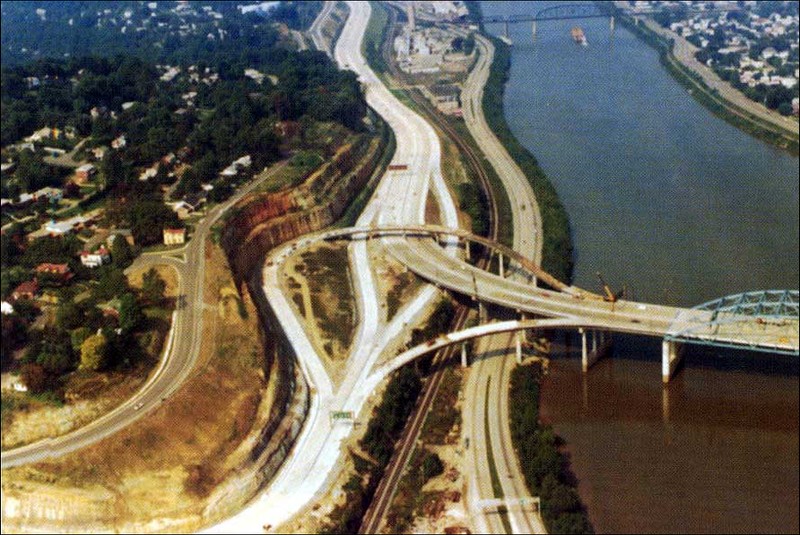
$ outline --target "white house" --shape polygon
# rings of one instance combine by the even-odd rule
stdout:
[[[83,251],[80,254],[81,263],[85,266],[91,268],[96,268],[111,261],[111,257],[107,249],[103,246],[99,247],[95,252]]]

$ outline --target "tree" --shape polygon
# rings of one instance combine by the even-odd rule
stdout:
[[[81,309],[71,300],[63,300],[60,304],[56,314],[56,322],[59,327],[60,328],[67,331],[78,328],[83,322],[83,315]]]
[[[128,291],[127,279],[123,272],[116,267],[107,267],[101,271],[97,286],[94,290],[94,295],[101,300],[107,300]]]
[[[101,334],[97,334],[89,337],[85,340],[81,346],[81,359],[80,368],[95,371],[99,371],[105,366],[107,358],[106,352],[107,346],[106,338]]]
[[[125,236],[115,235],[114,238],[111,249],[111,255],[114,266],[120,269],[125,269],[133,262],[134,254]]]
[[[92,331],[87,327],[83,326],[71,331],[70,338],[71,336],[71,344],[74,351],[79,352],[81,351],[81,347],[84,341],[92,335]]]
[[[137,327],[141,325],[144,320],[144,316],[141,310],[140,306],[135,297],[132,293],[126,293],[121,297],[120,302],[119,323],[120,327],[124,333],[128,333],[134,331]]]
[[[74,365],[71,343],[68,334],[64,331],[51,328],[46,328],[42,333],[42,337],[38,352],[36,355],[35,362],[44,367],[45,371],[54,376],[59,376],[71,370]]]
[[[27,327],[25,321],[16,314],[3,314],[0,318],[2,325],[2,346],[1,350],[2,356],[2,368],[4,371],[11,362],[11,352],[20,347],[27,341]]]
[[[52,384],[52,378],[48,375],[43,366],[33,363],[24,364],[21,370],[21,378],[30,393],[36,394],[44,392],[48,390]]]
[[[434,453],[428,453],[425,457],[422,463],[422,470],[424,479],[426,480],[444,473],[444,466],[438,454]]]
[[[160,304],[163,300],[166,287],[166,283],[159,275],[155,268],[151,268],[143,275],[142,286],[142,295],[147,302],[154,305]]]
[[[792,107],[791,103],[785,101],[783,102],[782,102],[778,105],[777,110],[781,115],[786,116],[790,115],[792,112]]]

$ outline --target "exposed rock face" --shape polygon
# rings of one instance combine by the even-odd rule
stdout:
[[[310,403],[308,388],[295,364],[295,356],[262,290],[261,268],[269,249],[306,233],[320,230],[336,221],[367,183],[378,163],[386,146],[387,138],[374,138],[340,148],[331,159],[295,189],[257,194],[241,202],[235,215],[229,218],[220,241],[238,285],[245,284],[258,311],[265,334],[265,369],[276,373],[275,398],[265,419],[261,419],[244,440],[252,444],[248,462],[241,465],[209,495],[203,510],[185,510],[177,503],[174,511],[178,514],[150,516],[128,510],[123,498],[101,487],[85,489],[73,488],[58,489],[44,482],[25,482],[3,490],[0,500],[4,531],[119,531],[123,532],[192,531],[225,518],[248,502],[277,472],[302,428]],[[181,474],[176,474],[176,484],[182,480]]]
[[[234,273],[240,282],[248,279],[248,275],[260,266],[267,252],[273,247],[307,233],[319,230],[333,223],[343,212],[356,195],[363,189],[374,170],[385,146],[384,140],[374,139],[369,142],[346,146],[338,151],[331,160],[314,173],[300,186],[292,190],[257,195],[242,202],[238,211],[227,223],[222,238],[222,245],[225,250]]]

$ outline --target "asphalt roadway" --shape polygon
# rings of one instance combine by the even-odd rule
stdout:
[[[198,224],[191,239],[184,247],[157,253],[140,255],[126,271],[154,265],[170,265],[177,271],[179,280],[179,302],[183,305],[176,308],[163,358],[143,387],[134,395],[116,408],[86,425],[62,436],[42,440],[25,446],[2,451],[2,469],[57,457],[97,442],[134,423],[164,401],[182,385],[193,369],[199,353],[203,321],[203,293],[205,258],[205,240],[211,227],[232,206],[261,183],[287,164],[283,160],[240,189],[228,200],[212,208]]]

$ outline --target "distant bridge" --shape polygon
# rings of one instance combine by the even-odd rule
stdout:
[[[611,31],[614,29],[614,12],[602,9],[595,3],[575,3],[573,4],[562,4],[542,9],[533,14],[523,14],[484,16],[482,20],[484,24],[493,24],[497,23],[504,24],[504,37],[508,40],[508,24],[527,22],[532,22],[532,31],[535,38],[537,27],[537,22],[542,21],[593,18],[609,18]],[[716,7],[712,9],[687,8],[685,12],[691,14],[709,13],[713,14],[743,11],[738,7]],[[633,16],[642,16],[651,15],[662,12],[664,9],[642,9],[634,10],[620,9],[615,13]]]

